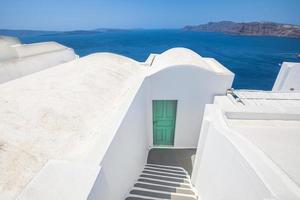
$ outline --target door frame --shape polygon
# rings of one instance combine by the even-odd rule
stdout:
[[[175,146],[176,130],[177,118],[178,110],[178,106],[179,102],[178,99],[152,99],[150,105],[151,114],[150,115],[151,125],[150,123],[151,133],[151,138],[150,142],[152,142],[152,147],[154,148],[158,148],[162,147],[162,148],[166,147],[166,148],[170,147],[174,147]],[[169,145],[154,145],[154,129],[153,122],[154,118],[153,107],[154,104],[152,103],[155,101],[176,101],[176,110],[175,119],[174,130],[173,144]]]

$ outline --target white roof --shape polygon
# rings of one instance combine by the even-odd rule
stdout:
[[[115,109],[119,108],[126,97],[128,89],[136,84],[144,69],[139,63],[128,58],[107,53],[98,53],[36,73],[0,85],[0,127],[1,131],[0,138],[0,199],[9,199],[15,197],[44,165],[49,159],[78,160],[83,159],[92,146],[92,142],[101,135],[101,128],[107,119],[113,115]]]
[[[189,49],[185,48],[173,48],[166,51],[161,54],[155,55],[155,57],[151,65],[151,67],[158,68],[162,68],[177,65],[191,65],[205,69],[211,71],[219,73],[224,71],[228,72],[228,70],[215,60],[211,58],[204,58],[195,52]]]

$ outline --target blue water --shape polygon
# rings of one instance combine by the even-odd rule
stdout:
[[[168,49],[175,47],[185,47],[191,49],[205,57],[212,57],[216,59],[225,66],[235,73],[234,88],[257,89],[270,90],[276,78],[280,65],[283,61],[300,62],[296,55],[300,53],[300,39],[287,38],[267,37],[236,36],[217,33],[209,33],[187,32],[176,30],[135,30],[133,31],[115,31],[99,33],[92,32],[90,33],[68,34],[56,34],[39,36],[25,37],[21,38],[22,42],[27,43],[46,41],[56,41],[72,48],[81,56],[84,56],[96,52],[111,52],[124,55],[140,61],[144,61],[150,53],[161,53]]]

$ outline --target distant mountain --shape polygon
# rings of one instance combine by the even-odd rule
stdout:
[[[4,35],[17,37],[30,36],[52,35],[68,35],[87,34],[92,34],[96,33],[109,32],[123,31],[126,29],[119,29],[101,28],[97,28],[99,29],[89,30],[82,30],[64,31],[49,31],[31,30],[16,30],[0,29],[0,35]]]
[[[32,30],[14,30],[4,29],[0,29],[0,35],[4,35],[17,37],[28,36],[36,36],[48,34],[53,34],[58,32],[56,31],[48,31]]]
[[[237,23],[230,21],[222,21],[220,22],[210,22],[206,24],[199,25],[193,26],[185,26],[182,30],[186,31],[209,32],[220,32],[230,34],[242,35],[257,36],[268,36],[287,37],[300,38],[300,25],[283,24],[271,22],[257,22],[241,23]]]
[[[56,35],[73,35],[88,34],[92,34],[99,33],[98,31],[90,30],[76,30],[72,31],[64,31],[58,32],[47,34],[42,34],[47,36]]]

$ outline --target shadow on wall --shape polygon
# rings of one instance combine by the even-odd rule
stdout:
[[[155,148],[150,150],[148,155],[147,162],[149,164],[155,164],[166,165],[182,167],[183,168],[191,175],[193,167],[194,160],[196,152],[196,148],[184,149],[161,149]]]

